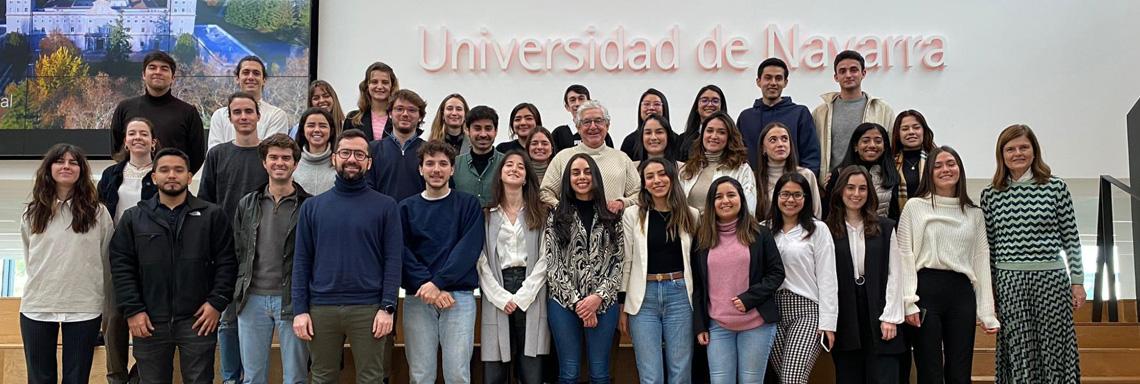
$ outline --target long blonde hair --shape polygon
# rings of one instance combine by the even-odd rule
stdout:
[[[446,130],[444,126],[444,112],[447,102],[452,99],[455,98],[461,101],[463,106],[464,115],[465,117],[469,109],[469,105],[463,96],[458,93],[452,93],[444,98],[440,103],[435,117],[431,126],[430,140],[444,140]]]

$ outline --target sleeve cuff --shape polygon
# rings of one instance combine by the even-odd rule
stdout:
[[[820,314],[819,325],[819,330],[830,331],[835,331],[837,327],[837,314]]]
[[[915,303],[908,303],[906,306],[905,315],[910,315],[915,314],[920,312],[920,310]]]
[[[1084,283],[1084,277],[1083,273],[1081,274],[1071,274],[1070,276],[1071,280],[1071,284],[1076,285],[1083,285]]]

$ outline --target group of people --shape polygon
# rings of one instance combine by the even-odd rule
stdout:
[[[367,67],[355,111],[344,114],[334,88],[319,79],[309,87],[310,107],[295,121],[260,97],[269,73],[258,57],[244,57],[234,71],[238,90],[212,115],[208,141],[197,109],[171,95],[177,64],[164,52],[149,53],[142,64],[145,94],[120,102],[111,125],[117,163],[106,169],[96,185],[82,148],[60,143],[46,152],[21,224],[29,277],[20,311],[30,383],[57,383],[56,339],[63,328],[63,383],[86,383],[100,329],[107,348],[108,382],[170,383],[176,349],[185,383],[212,383],[217,349],[224,382],[266,383],[275,331],[286,383],[337,383],[346,342],[351,345],[357,383],[382,383],[390,373],[396,317],[400,317],[411,383],[469,382],[477,325],[485,383],[575,383],[585,365],[592,383],[609,382],[615,332],[630,335],[641,383],[806,382],[821,351],[831,352],[838,383],[896,383],[909,381],[912,357],[920,383],[969,383],[976,324],[997,337],[997,382],[1080,382],[1072,312],[1084,302],[1080,244],[1070,192],[1042,160],[1042,150],[1031,128],[1015,124],[1000,132],[995,150],[998,169],[976,205],[967,193],[965,167],[954,148],[934,145],[934,133],[921,113],[909,109],[896,115],[887,103],[862,91],[864,58],[846,50],[833,60],[839,91],[825,94],[813,112],[782,94],[790,78],[787,64],[774,57],[758,65],[756,82],[762,96],[733,119],[722,90],[713,84],[699,89],[682,132],[673,131],[665,94],[650,88],[639,99],[637,129],[614,147],[609,110],[582,85],[571,85],[562,97],[572,123],[548,131],[536,106],[520,102],[507,117],[511,140],[497,145],[499,112],[452,93],[441,100],[426,138],[427,102],[414,91],[401,87],[392,68],[380,61]],[[136,364],[128,371],[128,345],[133,345]],[[196,196],[187,190],[194,178],[200,180]]]

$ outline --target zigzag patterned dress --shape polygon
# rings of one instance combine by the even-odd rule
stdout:
[[[1071,195],[1063,180],[1053,177],[1038,185],[1027,171],[1027,176],[1012,182],[1004,191],[989,186],[983,191],[981,204],[984,211],[991,251],[997,310],[1002,326],[997,338],[996,383],[1080,383],[1079,358],[1075,334],[1070,284],[1083,284],[1080,241]]]

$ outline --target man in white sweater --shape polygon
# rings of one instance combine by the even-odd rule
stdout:
[[[598,101],[590,100],[581,105],[577,112],[576,124],[581,137],[581,143],[573,147],[560,151],[550,162],[549,167],[541,183],[540,199],[553,206],[558,204],[562,178],[569,159],[579,153],[585,153],[591,156],[598,165],[605,192],[608,207],[611,212],[618,213],[626,207],[635,205],[640,187],[640,179],[634,164],[625,153],[607,146],[605,140],[608,134],[610,116],[607,109]]]
[[[264,87],[268,76],[264,62],[256,56],[246,56],[240,60],[234,73],[239,90],[253,95],[260,111],[261,117],[257,125],[257,139],[262,140],[275,133],[288,133],[293,124],[292,119],[283,110],[264,101],[263,96]],[[219,144],[225,143],[235,139],[233,125],[229,122],[228,107],[224,106],[214,111],[210,120],[207,150]]]

